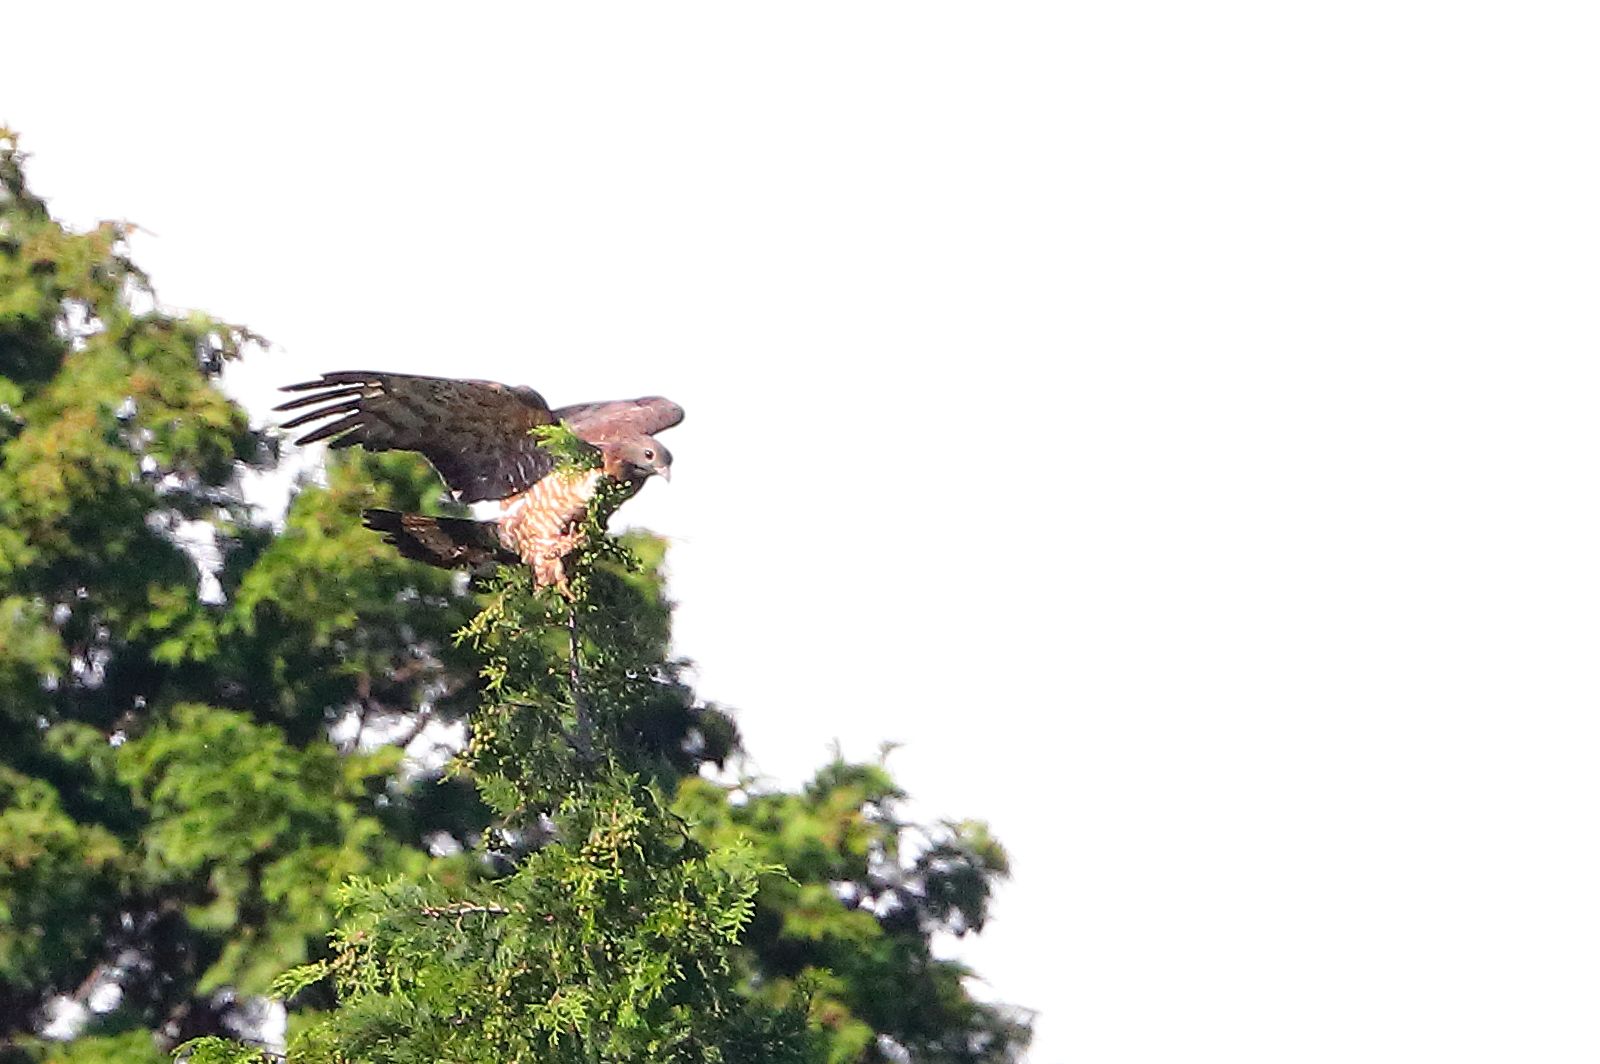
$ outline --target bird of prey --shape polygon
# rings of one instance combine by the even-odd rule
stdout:
[[[672,456],[653,436],[683,420],[683,408],[662,397],[578,404],[552,409],[538,392],[497,382],[344,370],[281,389],[309,393],[277,406],[279,412],[311,407],[283,425],[284,429],[332,418],[294,441],[302,445],[326,439],[334,449],[359,444],[371,451],[406,450],[419,452],[431,462],[459,502],[499,502],[498,521],[480,521],[380,510],[363,511],[363,524],[381,533],[406,556],[445,568],[522,563],[531,566],[537,583],[567,593],[566,558],[584,545],[589,503],[607,480],[618,490],[617,499],[631,497],[653,473],[670,479]],[[592,470],[561,464],[532,430],[562,422],[599,460]]]

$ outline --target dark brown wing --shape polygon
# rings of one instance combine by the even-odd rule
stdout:
[[[655,434],[680,423],[684,417],[684,411],[678,404],[661,397],[646,397],[641,399],[576,404],[558,409],[553,414],[569,426],[578,437],[593,445],[627,436]]]
[[[554,457],[539,448],[529,430],[557,419],[537,391],[487,381],[356,371],[325,373],[319,380],[284,387],[285,392],[312,392],[276,407],[280,411],[312,407],[282,426],[290,429],[324,418],[334,419],[295,440],[301,445],[327,439],[334,449],[359,444],[372,451],[409,450],[424,454],[463,503],[503,498],[531,486],[553,468]]]

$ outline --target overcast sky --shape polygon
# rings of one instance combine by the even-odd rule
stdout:
[[[22,132],[36,186],[72,224],[127,217],[164,302],[248,323],[276,343],[228,381],[260,418],[276,385],[347,367],[486,377],[534,385],[554,402],[665,393],[686,407],[672,484],[652,483],[623,515],[670,537],[679,650],[697,661],[700,691],[735,708],[757,768],[786,785],[804,778],[838,740],[852,757],[903,742],[890,761],[926,816],[987,818],[1016,859],[990,931],[959,948],[999,998],[1042,1010],[1032,1062],[1594,1060],[1600,949],[1597,754],[1596,294],[1600,271],[1600,88],[1591,5],[1118,3],[431,5],[50,5],[19,6],[0,21],[0,119]]]

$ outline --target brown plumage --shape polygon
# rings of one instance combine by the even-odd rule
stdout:
[[[334,449],[359,444],[372,451],[409,450],[423,454],[439,472],[459,502],[500,501],[499,521],[485,522],[374,510],[363,513],[365,525],[381,532],[407,556],[445,567],[473,567],[519,559],[533,568],[538,584],[566,587],[564,560],[583,545],[588,506],[605,478],[620,484],[624,498],[637,491],[652,473],[670,477],[671,455],[652,436],[682,421],[682,407],[661,397],[579,404],[553,410],[535,390],[486,381],[342,370],[282,390],[309,393],[278,406],[279,411],[305,410],[282,426],[291,429],[322,420],[323,424],[295,440],[302,445],[326,439]],[[599,470],[561,468],[531,431],[559,422],[597,452]]]
[[[492,564],[515,564],[521,560],[518,554],[506,548],[494,524],[465,518],[438,517],[383,509],[366,509],[361,513],[364,527],[383,533],[385,542],[395,545],[403,556],[444,568],[461,567],[479,569]]]

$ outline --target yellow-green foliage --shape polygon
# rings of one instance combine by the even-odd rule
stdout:
[[[117,773],[149,820],[143,836],[145,877],[154,885],[203,879],[210,886],[204,901],[190,906],[186,914],[190,925],[226,938],[226,947],[198,981],[201,992],[228,984],[247,992],[263,992],[286,964],[298,963],[307,957],[306,929],[326,927],[332,919],[332,888],[351,876],[377,871],[419,873],[426,862],[419,852],[395,845],[375,819],[359,812],[369,781],[392,772],[400,757],[392,748],[367,756],[342,756],[325,741],[295,749],[276,728],[254,724],[241,713],[190,704],[175,707],[159,724],[118,751]]]
[[[750,795],[741,805],[696,775],[737,748],[730,716],[696,698],[672,652],[660,539],[603,536],[604,519],[626,491],[614,486],[597,499],[576,581],[582,708],[573,696],[567,604],[511,569],[480,587],[406,560],[360,525],[364,506],[448,514],[436,474],[416,455],[345,453],[299,489],[279,528],[244,502],[240,474],[274,468],[277,444],[215,387],[220,363],[253,347],[246,329],[161,309],[123,246],[124,225],[66,229],[27,188],[14,138],[0,130],[0,850],[0,1054],[27,1064],[154,1061],[194,1036],[194,1064],[260,1060],[256,1049],[227,1042],[228,994],[276,990],[292,1001],[295,1060],[881,1060],[898,1043],[920,1061],[1007,1061],[1026,1043],[1026,1029],[968,999],[955,967],[930,959],[929,936],[980,925],[989,882],[1004,869],[998,849],[973,825],[944,825],[923,836],[894,818],[894,787],[878,766],[832,766],[803,794]],[[123,1002],[64,1047],[29,1033],[46,1001],[110,981],[124,989]],[[397,756],[399,746],[472,714],[473,739],[452,777]],[[592,467],[594,451],[560,429],[547,435],[569,466]],[[466,852],[436,859],[425,851],[437,842]],[[350,728],[336,748],[327,729],[337,720]]]
[[[398,559],[358,526],[360,506],[374,499],[430,506],[438,488],[419,458],[370,463],[298,495],[281,537],[242,500],[239,472],[273,464],[271,444],[215,385],[218,368],[254,343],[249,331],[202,316],[163,311],[121,245],[127,227],[107,224],[77,233],[57,223],[27,188],[13,136],[0,132],[0,729],[0,1046],[23,1045],[41,1005],[115,970],[126,1004],[97,1023],[108,1038],[86,1037],[52,1058],[94,1060],[149,1041],[152,1027],[216,1022],[203,1003],[214,988],[260,991],[287,965],[325,952],[334,888],[350,875],[420,872],[459,882],[469,859],[428,859],[421,837],[438,828],[470,841],[482,827],[483,811],[463,788],[397,779],[395,750],[348,757],[326,741],[328,719],[349,707],[374,717],[425,712],[446,719],[474,696],[473,672],[447,638],[471,611],[449,577]],[[215,586],[203,595],[202,562],[208,554]],[[179,533],[207,529],[194,551]]]
[[[84,917],[95,912],[97,896],[115,890],[127,880],[129,856],[111,833],[96,825],[78,823],[63,809],[58,791],[49,784],[0,765],[0,982],[26,983],[45,977],[65,964],[79,963],[92,954],[106,928],[102,921]]]
[[[556,458],[557,466],[580,470],[596,469],[600,464],[600,455],[596,448],[576,436],[566,424],[559,423],[537,426],[529,432],[538,440],[539,447]]]
[[[148,1030],[130,1030],[120,1034],[83,1037],[66,1044],[55,1044],[45,1047],[41,1064],[171,1064],[172,1056],[158,1048],[156,1040]],[[262,1064],[259,1053],[255,1053],[248,1064]]]
[[[873,1056],[879,1036],[890,1038],[916,1060],[1004,1060],[1026,1047],[1030,1022],[1024,1013],[976,1002],[963,990],[964,966],[932,955],[932,934],[978,931],[985,921],[992,884],[1008,872],[1005,853],[977,822],[944,823],[931,828],[906,822],[897,810],[904,795],[882,764],[850,764],[838,759],[798,793],[751,793],[698,778],[684,781],[674,806],[707,845],[751,844],[759,858],[786,869],[787,876],[764,878],[743,955],[758,997],[779,1005],[808,990],[813,1016],[828,1034],[829,1059],[841,1062]]]
[[[820,1044],[807,1029],[804,999],[775,1004],[742,996],[731,958],[750,919],[760,879],[777,872],[741,840],[705,847],[668,811],[658,786],[638,774],[663,768],[626,735],[632,678],[650,669],[655,647],[625,623],[608,623],[600,602],[585,602],[579,688],[557,661],[556,633],[571,638],[556,600],[529,587],[525,574],[506,574],[468,631],[485,658],[486,694],[495,703],[480,716],[463,769],[476,773],[500,818],[499,839],[540,839],[504,877],[462,889],[432,879],[353,879],[343,888],[333,958],[288,974],[277,987],[288,994],[328,981],[341,1002],[298,1035],[291,1056],[304,1061],[767,1061],[819,1061]],[[605,607],[638,606],[625,574],[600,572],[593,586],[609,589]]]

